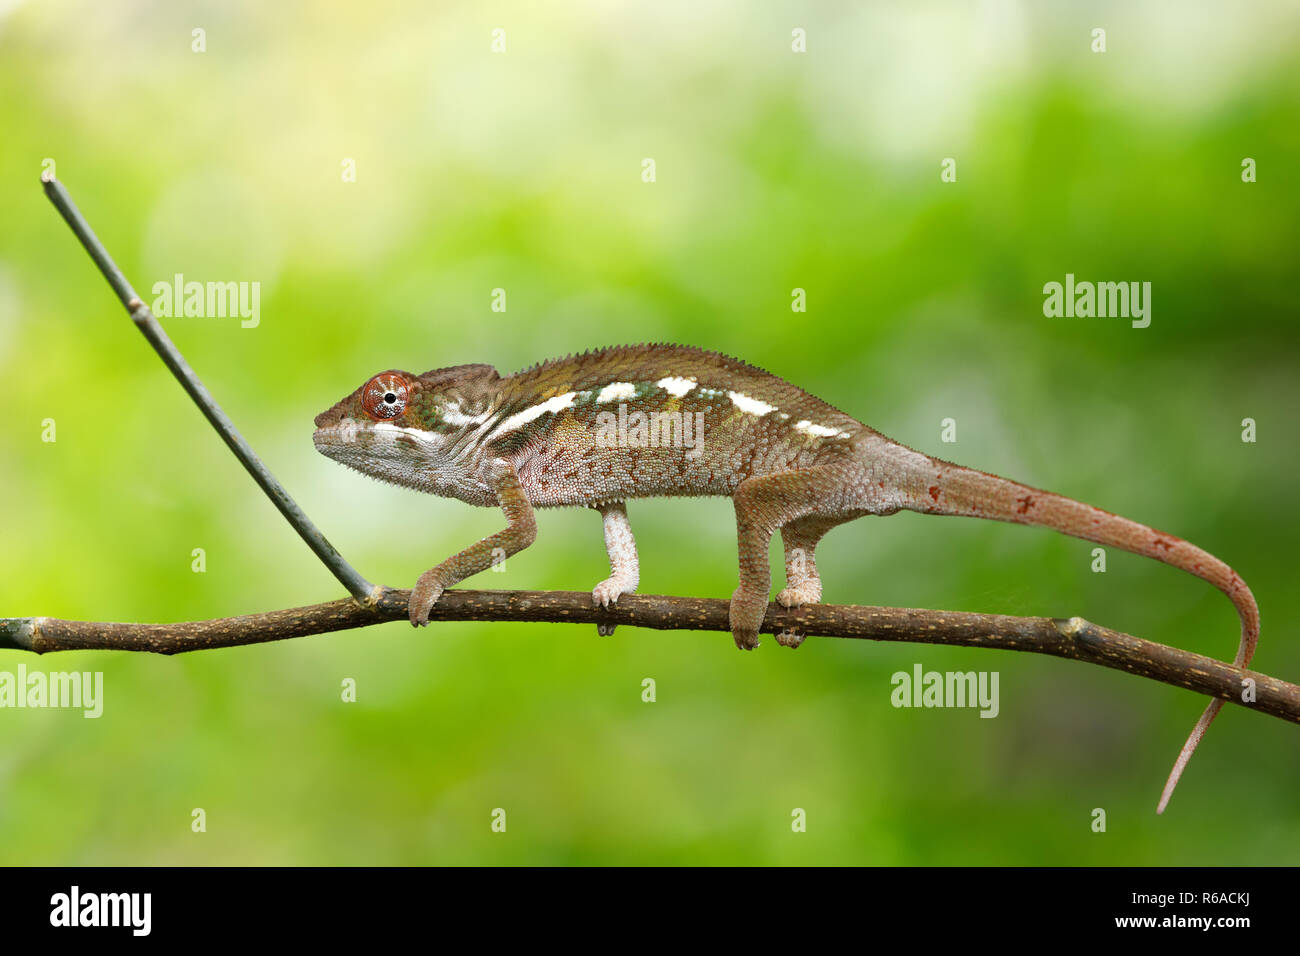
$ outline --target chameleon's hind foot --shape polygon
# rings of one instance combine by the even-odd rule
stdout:
[[[408,604],[408,614],[411,624],[416,627],[427,625],[431,610],[446,589],[441,577],[440,568],[437,567],[423,573],[410,593]]]
[[[808,578],[794,585],[788,586],[779,593],[776,599],[779,604],[787,608],[796,608],[806,604],[816,604],[821,601],[822,591],[820,580],[813,578]]]
[[[767,609],[767,594],[750,594],[742,588],[737,588],[732,597],[729,610],[729,624],[737,649],[752,650],[759,646],[759,630]]]
[[[796,584],[788,586],[778,594],[776,600],[781,606],[792,609],[809,604],[816,604],[820,602],[822,592],[820,580],[815,577],[808,577]],[[804,642],[806,635],[790,629],[779,632],[776,639],[782,647],[797,648]]]
[[[778,594],[776,600],[784,608],[797,608],[804,605],[820,603],[822,593],[820,580],[815,576],[807,576],[789,585]],[[804,642],[806,635],[792,629],[786,629],[777,634],[777,640],[780,645],[793,649],[797,648]]]

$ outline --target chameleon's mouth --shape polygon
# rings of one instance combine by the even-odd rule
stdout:
[[[370,471],[369,463],[382,460],[406,461],[412,457],[411,449],[415,447],[415,440],[409,436],[376,432],[375,428],[344,417],[339,421],[316,428],[313,434],[313,443],[319,452],[330,458],[362,471]]]

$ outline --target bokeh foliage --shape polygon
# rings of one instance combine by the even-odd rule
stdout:
[[[1232,563],[1252,585],[1263,614],[1259,669],[1300,679],[1296,586],[1297,232],[1300,228],[1300,16],[1294,3],[980,4],[526,4],[87,2],[0,3],[0,382],[0,614],[117,620],[188,620],[332,599],[340,590],[254,487],[135,332],[38,187],[47,157],[140,290],[173,276],[262,282],[260,326],[219,318],[165,320],[166,327],[244,433],[338,547],[372,579],[407,587],[424,568],[500,524],[499,515],[373,483],[315,454],[310,419],[377,370],[487,361],[506,372],[562,352],[655,339],[715,347],[776,371],[913,447],[1113,509],[1197,542]],[[0,667],[103,670],[107,701],[99,721],[62,711],[0,710],[0,863],[1300,863],[1300,730],[1232,707],[1215,725],[1164,819],[1152,813],[1164,773],[1203,703],[1185,692],[1107,671],[1031,655],[834,641],[738,654],[728,636],[526,625],[390,625],[361,632],[167,659],[107,653],[0,657]],[[1155,563],[1112,551],[1105,575],[1089,572],[1091,544],[1014,526],[903,515],[843,527],[818,552],[829,601],[1088,617],[1135,634],[1228,658],[1238,637],[1231,604],[1206,584]],[[726,596],[735,585],[734,519],[725,500],[633,502],[646,592]],[[606,573],[598,517],[579,511],[543,514],[538,544],[474,586],[586,589]],[[998,669],[1002,714],[892,709],[889,676],[918,662],[933,670]],[[1153,324],[1043,317],[1041,286],[1065,276],[1153,282]],[[791,28],[807,29],[808,53],[790,52]],[[958,182],[940,183],[942,158],[958,160]],[[792,808],[808,811],[808,833],[791,834]],[[508,833],[489,832],[494,807],[507,809]],[[790,312],[793,287],[807,289],[808,313]],[[1242,158],[1258,161],[1258,183],[1241,182]],[[1108,811],[1108,833],[1089,830],[1094,807]],[[1095,26],[1107,29],[1107,53],[1089,51]],[[492,289],[507,289],[508,312],[489,310]],[[958,443],[938,440],[946,417],[957,419]],[[208,832],[190,832],[193,807],[206,809]],[[642,678],[657,680],[657,703],[640,701]],[[1239,439],[1244,417],[1259,423],[1256,444]],[[339,701],[344,678],[357,680],[358,702]],[[57,443],[40,441],[44,418],[56,419]],[[202,547],[208,571],[191,573],[191,549]],[[656,160],[657,182],[640,181],[644,157]],[[506,53],[488,49],[496,27],[506,29]]]

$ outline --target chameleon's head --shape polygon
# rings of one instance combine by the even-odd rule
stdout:
[[[497,400],[495,369],[485,365],[468,365],[430,371],[418,376],[401,370],[388,370],[372,377],[359,388],[315,418],[314,444],[321,453],[365,474],[422,491],[479,502],[486,490],[477,477],[476,428],[488,419]]]

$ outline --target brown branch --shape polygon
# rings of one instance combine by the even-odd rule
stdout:
[[[792,610],[771,604],[762,630],[816,636],[982,647],[1047,654],[1125,671],[1241,705],[1300,724],[1300,686],[1197,654],[1106,629],[1079,618],[1061,619],[879,607],[812,605]],[[83,622],[46,618],[0,619],[0,647],[20,648],[40,653],[68,650],[111,649],[173,654],[196,650],[252,644],[368,626],[407,618],[408,591],[384,588],[371,606],[347,599],[309,606],[207,621],[164,624]],[[728,631],[728,604],[725,600],[627,594],[609,609],[593,606],[589,592],[486,591],[452,590],[444,593],[430,615],[430,621],[483,621],[629,625],[657,629]],[[1255,682],[1255,701],[1241,701],[1245,679]]]

